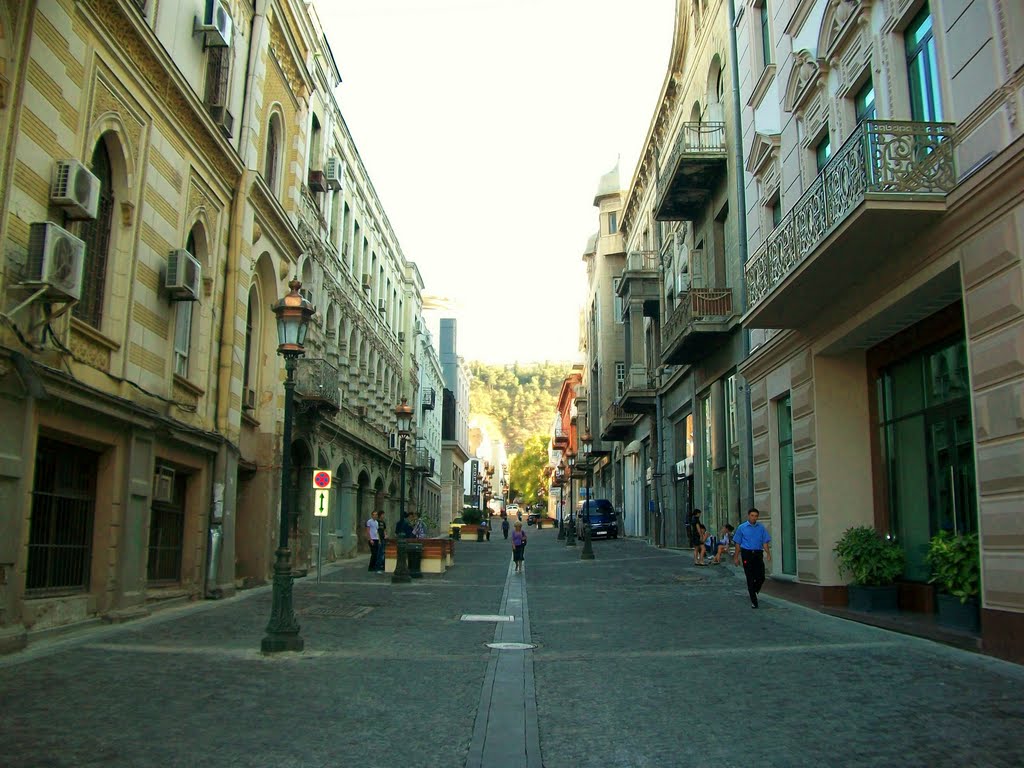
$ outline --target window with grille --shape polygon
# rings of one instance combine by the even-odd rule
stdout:
[[[209,107],[227,105],[230,67],[230,47],[215,47],[207,49],[208,56],[206,78],[205,103]]]
[[[176,302],[175,317],[175,329],[173,350],[174,362],[174,373],[179,376],[188,377],[191,339],[193,306],[193,302],[187,301],[185,302]],[[191,256],[196,256],[196,241],[193,229],[188,236],[185,249]]]
[[[625,363],[621,361],[617,361],[615,364],[616,388],[616,397],[621,397],[625,390],[625,384],[626,368]]]
[[[91,170],[100,182],[98,213],[96,219],[84,222],[80,230],[80,235],[86,246],[83,269],[83,282],[80,300],[73,307],[72,314],[80,320],[97,329],[101,328],[106,268],[111,236],[112,216],[114,207],[113,180],[112,168],[104,137],[100,137],[94,150],[91,162]]]
[[[177,474],[172,485],[173,490],[169,499],[153,501],[151,508],[147,570],[147,582],[152,583],[180,583],[184,528],[185,506],[185,497],[187,477]]]
[[[88,590],[95,507],[96,481],[98,469],[98,455],[92,452],[40,436],[37,444],[29,539],[26,589],[27,593],[78,592]]]

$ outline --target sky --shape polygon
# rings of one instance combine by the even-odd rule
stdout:
[[[453,309],[442,314],[458,318],[458,353],[466,359],[494,363],[578,360],[578,316],[586,291],[586,275],[581,256],[598,223],[593,199],[600,177],[619,163],[621,185],[628,188],[660,92],[670,56],[675,0],[317,0],[317,10],[343,79],[337,95],[350,131],[406,257],[417,263],[429,294],[447,298]]]

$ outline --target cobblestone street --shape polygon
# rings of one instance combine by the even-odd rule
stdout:
[[[550,531],[531,532],[523,576],[511,572],[506,541],[458,542],[454,569],[407,585],[391,585],[389,577],[366,572],[363,558],[331,568],[318,586],[311,577],[296,581],[295,602],[307,651],[265,659],[257,652],[270,609],[270,589],[251,590],[232,599],[171,608],[135,623],[91,628],[34,643],[21,653],[0,658],[0,741],[3,766],[548,766],[1014,766],[1024,764],[1024,670],[1011,664],[838,619],[769,597],[753,612],[732,566],[693,568],[688,554],[659,550],[632,540],[595,542],[596,561],[583,562]],[[462,614],[510,614],[515,622],[461,621]],[[491,650],[485,645],[495,640],[533,644],[536,650]]]

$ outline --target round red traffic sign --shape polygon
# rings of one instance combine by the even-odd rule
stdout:
[[[331,483],[331,475],[327,472],[321,471],[314,474],[314,485],[318,488],[328,488]]]

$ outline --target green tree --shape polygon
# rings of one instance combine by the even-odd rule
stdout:
[[[539,488],[545,485],[543,470],[548,461],[547,444],[550,436],[545,433],[540,433],[526,439],[523,451],[513,457],[510,468],[512,497],[521,499],[522,504],[532,505],[540,499],[537,492]]]

